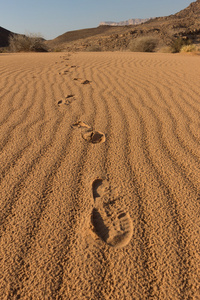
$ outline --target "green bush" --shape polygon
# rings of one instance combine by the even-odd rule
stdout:
[[[40,36],[31,34],[27,36],[28,35],[15,35],[17,34],[10,36],[9,41],[9,48],[11,52],[32,52],[30,51],[37,52],[48,52],[47,47],[44,43],[44,41]]]
[[[139,37],[141,38],[137,38],[131,41],[129,45],[129,50],[135,52],[153,52],[157,46],[158,44],[158,40],[156,38],[152,37]]]

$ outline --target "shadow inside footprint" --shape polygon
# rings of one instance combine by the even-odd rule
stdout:
[[[104,223],[103,218],[102,219],[101,215],[95,207],[92,212],[92,223],[95,229],[96,234],[105,242],[106,242],[109,236],[109,230]]]
[[[88,80],[84,80],[80,82],[82,83],[80,84],[87,85],[85,84],[90,84],[92,82]]]
[[[95,233],[105,242],[110,246],[115,247],[123,247],[127,245],[130,241],[132,237],[133,231],[133,227],[131,218],[128,212],[124,211],[121,206],[121,204],[114,200],[110,201],[108,191],[109,190],[107,181],[102,179],[97,179],[92,183],[92,188],[94,203],[95,204],[91,215],[91,222],[93,226]]]
[[[100,197],[102,193],[101,187],[103,183],[103,180],[101,179],[96,179],[93,183],[92,185],[93,197],[95,201],[95,198]]]
[[[68,98],[71,98],[75,96],[72,94],[70,94],[66,96],[66,100]]]

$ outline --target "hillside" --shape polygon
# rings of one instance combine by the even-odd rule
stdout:
[[[70,31],[63,34],[52,40],[48,41],[49,44],[54,45],[58,45],[63,43],[70,42],[74,41],[91,37],[98,35],[104,35],[105,33],[109,33],[112,31],[112,27],[110,26],[100,26],[96,28],[81,29],[81,30]]]
[[[9,36],[14,34],[14,33],[2,27],[0,27],[0,47],[7,47],[9,43]]]
[[[58,48],[69,51],[85,51],[93,49],[105,51],[126,50],[133,39],[144,36],[152,36],[157,38],[161,45],[170,45],[173,41],[179,37],[186,39],[190,39],[195,43],[200,43],[200,0],[196,0],[198,1],[191,3],[188,7],[173,15],[162,17],[154,18],[142,24],[126,26],[101,26],[94,28],[73,31],[65,33],[53,40],[47,42],[50,48],[54,49]]]

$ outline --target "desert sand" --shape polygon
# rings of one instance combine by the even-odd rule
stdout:
[[[200,73],[200,57],[195,55],[105,52],[101,53],[38,53],[0,54],[0,180],[0,237],[0,299],[24,299],[115,300],[144,300],[148,299],[173,300],[200,299]]]

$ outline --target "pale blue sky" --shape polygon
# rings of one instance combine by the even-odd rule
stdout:
[[[68,31],[87,28],[97,27],[101,21],[122,21],[134,18],[141,18],[165,16],[175,13],[187,7],[193,0],[107,0],[0,0],[0,26],[17,33],[41,33],[45,39],[51,39]]]

